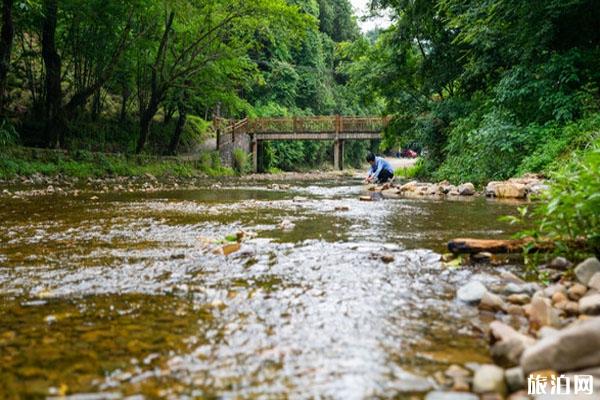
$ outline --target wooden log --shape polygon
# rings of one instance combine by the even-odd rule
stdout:
[[[482,252],[486,252],[494,254],[521,253],[525,248],[529,248],[529,252],[546,252],[554,249],[554,244],[550,242],[537,243],[533,238],[528,238],[509,240],[491,240],[466,238],[452,239],[448,244],[449,251],[455,254],[473,254]]]

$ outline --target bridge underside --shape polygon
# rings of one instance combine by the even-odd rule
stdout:
[[[334,168],[337,170],[343,170],[344,166],[344,145],[346,140],[376,140],[381,138],[381,133],[363,132],[333,133],[297,133],[257,133],[251,134],[252,152],[253,166],[254,172],[261,172],[260,168],[262,164],[262,146],[259,144],[264,141],[301,140],[326,140],[335,142],[333,151],[334,157]]]
[[[260,141],[265,140],[271,141],[276,140],[373,140],[382,138],[380,133],[365,132],[331,133],[313,133],[309,132],[303,133],[296,132],[294,133],[257,133],[251,134],[254,140]]]

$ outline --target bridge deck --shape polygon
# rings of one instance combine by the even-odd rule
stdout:
[[[286,118],[269,118],[245,119],[237,121],[215,118],[214,122],[217,133],[217,148],[230,152],[241,139],[249,141],[253,157],[254,169],[256,173],[259,169],[259,159],[262,159],[259,143],[263,141],[284,140],[330,140],[334,142],[334,165],[336,169],[343,169],[344,147],[344,140],[371,140],[381,138],[381,134],[390,121],[390,117],[345,117],[337,116],[298,117]]]
[[[349,140],[353,139],[360,140],[378,139],[389,122],[389,117],[354,117],[332,116],[311,116],[313,117],[271,118],[264,118],[246,119],[238,121],[230,121],[219,119],[215,121],[216,128],[226,136],[233,138],[236,134],[245,134],[252,135],[253,140]]]
[[[271,133],[256,133],[252,134],[254,140],[366,140],[381,139],[381,133],[365,132],[341,133],[324,133],[302,132],[287,133],[283,132],[275,132]]]

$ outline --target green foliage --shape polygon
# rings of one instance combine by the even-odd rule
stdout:
[[[18,142],[19,137],[17,132],[12,124],[8,120],[4,119],[0,121],[0,149],[6,147],[14,145]]]
[[[600,114],[595,114],[587,118],[561,126],[554,122],[541,126],[535,123],[523,128],[518,126],[513,115],[492,113],[482,117],[472,114],[453,123],[445,150],[446,158],[433,175],[435,179],[446,179],[457,183],[469,181],[479,184],[483,184],[492,179],[497,180],[505,179],[515,175],[521,175],[527,172],[539,172],[548,173],[564,162],[564,158],[574,150],[590,142],[600,131]]]
[[[372,3],[377,7],[391,9],[396,21],[391,28],[377,36],[374,42],[358,41],[344,49],[348,59],[339,68],[351,77],[348,84],[364,98],[384,96],[388,111],[396,116],[386,133],[382,145],[387,148],[417,144],[425,149],[427,154],[423,170],[431,178],[482,183],[491,179],[501,179],[526,172],[549,170],[554,161],[580,142],[589,142],[600,108],[600,70],[597,61],[600,56],[600,35],[595,22],[600,16],[600,8],[591,0],[533,2],[500,0],[482,2],[473,0],[377,0]]]
[[[419,177],[423,174],[424,164],[423,160],[419,159],[415,164],[409,167],[405,168],[400,168],[395,170],[395,176],[402,179],[411,179]]]
[[[600,139],[596,139],[589,149],[581,153],[575,153],[572,161],[552,175],[553,180],[546,198],[547,202],[537,209],[535,213],[539,220],[537,228],[537,237],[546,238],[556,241],[560,252],[571,252],[575,243],[582,240],[587,244],[586,249],[600,257]]]
[[[234,174],[233,170],[222,166],[220,160],[219,153],[203,153],[199,162],[187,162],[170,159],[161,159],[153,157],[148,158],[136,156],[130,157],[119,155],[109,155],[101,153],[93,153],[86,151],[77,151],[70,155],[62,155],[62,153],[49,153],[42,156],[21,154],[5,154],[0,160],[0,178],[5,179],[13,178],[17,176],[30,176],[37,173],[49,176],[60,174],[67,176],[83,178],[92,177],[121,176],[140,176],[149,173],[158,177],[170,175],[170,176],[189,177],[205,174],[211,176],[230,176]]]
[[[237,173],[235,174],[241,175],[250,172],[252,169],[252,167],[249,154],[241,149],[237,148],[233,150],[233,170]]]

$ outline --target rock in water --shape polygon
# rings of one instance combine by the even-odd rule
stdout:
[[[596,315],[600,314],[600,294],[594,294],[581,298],[579,301],[579,310],[582,314],[591,315]]]
[[[390,263],[394,261],[395,259],[393,254],[386,253],[381,256],[381,260],[385,263]]]
[[[486,188],[486,196],[490,197],[505,198],[525,198],[527,195],[527,187],[523,184],[511,182],[490,182]]]
[[[502,395],[506,394],[506,388],[503,369],[495,365],[487,364],[480,367],[475,373],[473,381],[473,391],[476,393],[498,393]]]
[[[471,393],[449,392],[438,391],[434,391],[429,393],[425,396],[425,400],[479,400],[479,397],[476,395]]]
[[[226,244],[213,250],[213,254],[227,256],[235,252],[239,251],[241,247],[241,243],[232,243],[230,244]]]
[[[575,269],[575,273],[578,280],[583,284],[587,286],[592,278],[596,273],[600,272],[600,261],[594,257],[591,257],[580,263]]]
[[[461,301],[471,304],[476,304],[480,302],[487,290],[485,286],[481,282],[477,281],[472,281],[458,289],[457,294],[457,298]]]
[[[494,294],[486,291],[482,297],[478,306],[480,310],[493,312],[504,311],[506,310],[506,305],[500,296]]]
[[[475,188],[473,184],[469,182],[458,186],[458,191],[461,196],[471,196],[475,194]]]
[[[521,366],[526,375],[534,371],[551,369],[560,372],[576,370],[600,365],[600,318],[593,318],[566,328],[539,341],[534,345],[526,349],[521,359]]]

